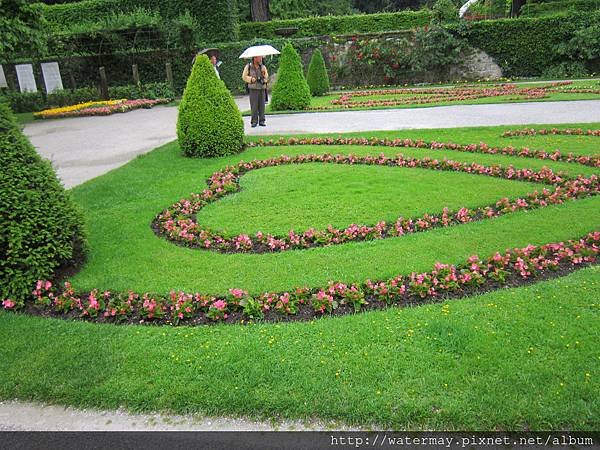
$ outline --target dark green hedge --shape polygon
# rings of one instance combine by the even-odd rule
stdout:
[[[454,26],[449,28],[454,32],[467,39],[469,44],[486,52],[501,66],[506,76],[539,76],[547,69],[565,60],[557,53],[556,48],[559,43],[571,40],[574,30],[595,24],[600,24],[600,12],[593,13],[537,18],[506,19],[491,21],[482,21],[471,23],[466,27]]]
[[[70,24],[87,23],[99,22],[111,16],[117,12],[123,11],[126,3],[118,0],[83,0],[83,1],[72,3],[66,3],[51,5],[42,5],[43,14],[47,21],[51,29],[58,30],[68,29]]]
[[[538,17],[552,15],[563,12],[588,11],[600,10],[600,0],[557,0],[559,1],[539,2],[527,2],[522,8],[521,13],[523,17]]]
[[[198,19],[200,25],[198,31],[201,40],[206,42],[227,41],[237,40],[238,31],[237,5],[236,0],[194,0],[193,2],[184,0],[165,0],[161,1],[147,0],[133,0],[129,1],[109,0],[85,0],[80,2],[51,5],[43,5],[44,16],[54,30],[67,30],[70,24],[102,22],[108,19],[116,13],[126,13],[138,8],[143,8],[150,11],[157,10],[166,19],[175,19],[186,11]]]
[[[428,10],[406,11],[394,13],[386,13],[363,15],[314,17],[310,18],[283,20],[277,20],[266,22],[248,22],[240,25],[240,39],[270,39],[277,38],[276,30],[287,28],[299,28],[292,38],[316,36],[348,34],[364,32],[377,32],[410,29],[426,25],[430,22],[432,12]]]
[[[41,159],[33,147],[21,132],[7,104],[0,103],[0,164],[2,168],[0,172],[0,226],[2,230],[0,234],[0,300],[8,298],[20,303],[31,291],[38,279],[51,279],[56,269],[84,256],[83,216],[72,200],[70,195],[61,185],[49,162]]]

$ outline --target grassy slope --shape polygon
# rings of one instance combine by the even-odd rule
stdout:
[[[195,412],[211,415],[245,415],[255,417],[323,418],[368,426],[373,423],[399,429],[598,429],[600,413],[598,371],[600,268],[594,267],[564,278],[524,288],[509,289],[449,303],[402,310],[394,309],[305,323],[185,328],[123,326],[117,327],[28,317],[0,313],[0,371],[4,378],[0,386],[0,398],[32,399],[86,407],[115,408],[124,406],[133,410]]]
[[[128,289],[164,292],[173,289],[197,290],[214,294],[235,286],[258,292],[270,289],[287,289],[299,285],[321,285],[332,279],[359,281],[415,270],[428,270],[436,261],[457,262],[475,252],[483,255],[508,247],[566,239],[580,235],[597,227],[600,222],[600,197],[566,205],[448,229],[442,229],[400,238],[268,255],[226,255],[177,247],[154,236],[148,225],[156,213],[177,200],[203,188],[206,177],[214,171],[237,161],[291,153],[341,151],[345,149],[322,147],[263,148],[251,149],[237,156],[210,160],[192,160],[181,157],[175,144],[169,145],[141,157],[124,167],[74,189],[75,198],[85,207],[90,233],[91,260],[73,280],[76,288]],[[493,144],[511,143],[515,145],[526,143],[533,147],[571,149],[583,153],[591,153],[599,138],[588,137],[500,138],[501,128],[440,130],[376,133],[381,136],[418,137],[468,143],[483,141]],[[399,152],[421,155],[434,153],[439,157],[444,155],[462,160],[540,168],[544,165],[584,173],[598,173],[597,169],[576,165],[498,156],[417,150],[388,149],[388,155]],[[352,147],[344,150],[358,153],[379,153],[380,148]]]
[[[0,312],[0,398],[32,399],[72,405],[152,411],[197,412],[212,415],[243,415],[259,417],[322,418],[364,425],[374,424],[403,429],[598,429],[600,412],[597,345],[599,334],[600,267],[593,267],[563,278],[523,288],[507,289],[446,304],[399,310],[394,309],[306,323],[186,328],[123,326],[119,327],[36,318]],[[73,190],[77,200],[84,206],[90,231],[91,261],[75,280],[76,287],[134,287],[142,289],[199,288],[220,291],[234,282],[255,289],[275,289],[299,282],[313,284],[337,277],[346,280],[428,268],[434,260],[454,261],[475,251],[485,254],[507,246],[546,242],[578,236],[600,225],[600,202],[595,199],[481,223],[391,240],[275,255],[233,257],[183,250],[153,237],[147,224],[159,209],[202,186],[204,178],[215,169],[240,159],[307,151],[303,148],[254,149],[238,156],[216,160],[184,160],[172,144]],[[582,153],[596,153],[598,138],[558,137],[501,139],[499,127],[467,130],[437,130],[377,133],[381,136],[419,137],[446,141],[526,144],[536,148],[566,148]],[[541,161],[494,157],[495,161],[533,167]],[[489,162],[490,156],[448,153],[468,161]],[[553,163],[553,167],[593,173],[596,169]],[[350,149],[370,153],[380,149]],[[412,150],[421,156],[432,151]]]

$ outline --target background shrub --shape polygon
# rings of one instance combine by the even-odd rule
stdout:
[[[291,43],[287,43],[282,50],[279,60],[279,68],[277,76],[277,81],[272,90],[271,108],[274,110],[299,110],[306,109],[310,104],[311,98],[310,89],[304,77],[302,64],[299,56]]]
[[[244,133],[244,127],[241,114],[230,92],[222,81],[217,78],[211,63],[205,54],[197,57],[187,82],[179,108],[177,127],[177,133],[180,146],[185,156],[213,157],[226,155],[238,152],[242,149]]]
[[[0,164],[2,168],[0,175],[0,226],[2,230],[0,234],[0,299],[8,298],[20,302],[31,292],[36,280],[52,278],[55,269],[84,256],[83,218],[79,209],[73,202],[69,194],[61,185],[49,162],[41,159],[33,147],[21,132],[7,104],[0,103]]]
[[[330,88],[328,75],[324,60],[321,52],[319,49],[315,49],[312,55],[309,66],[307,76],[307,82],[309,86],[311,94],[314,96],[320,96],[328,92]]]

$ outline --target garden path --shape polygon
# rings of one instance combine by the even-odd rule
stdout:
[[[66,187],[73,187],[125,164],[136,156],[147,152],[176,138],[177,107],[160,106],[148,110],[144,109],[109,116],[72,118],[33,122],[26,125],[24,131],[40,154],[51,161]],[[243,117],[248,135],[262,134],[339,133],[343,132],[427,128],[446,128],[474,126],[576,123],[600,122],[600,100],[576,101],[445,106],[423,108],[284,114],[267,116],[267,127],[249,128],[249,117]],[[238,97],[236,101],[241,110],[248,109],[247,97]]]
[[[189,415],[183,416],[164,414],[132,414],[121,410],[117,411],[106,411],[79,409],[75,408],[16,401],[0,402],[0,431],[302,431],[307,430],[350,429],[338,423],[327,424],[317,421],[306,422],[288,420],[284,421],[270,422],[220,417],[216,418]]]

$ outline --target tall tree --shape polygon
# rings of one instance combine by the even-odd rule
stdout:
[[[270,20],[269,11],[269,0],[250,0],[250,6],[252,21],[257,22],[262,22]]]
[[[520,13],[522,7],[526,2],[526,0],[512,0],[511,9],[511,17],[517,17],[521,14]]]

